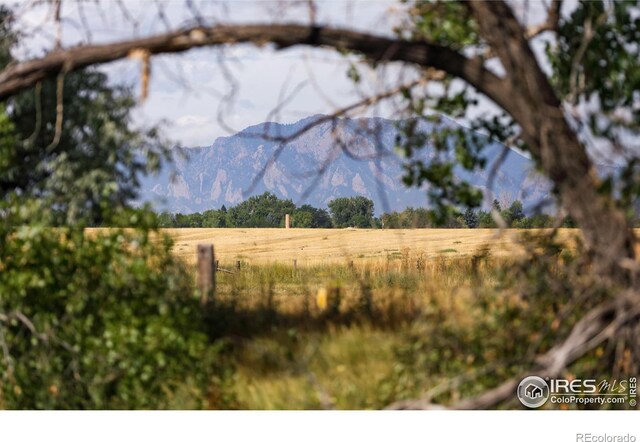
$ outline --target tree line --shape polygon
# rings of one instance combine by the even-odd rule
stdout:
[[[328,204],[328,209],[317,208],[307,204],[296,206],[291,199],[281,199],[272,193],[266,192],[261,195],[251,197],[238,205],[228,208],[223,204],[220,209],[213,209],[189,214],[162,212],[158,215],[158,226],[165,228],[222,228],[226,227],[247,228],[255,227],[270,228],[284,227],[285,214],[291,214],[291,227],[302,228],[343,228],[347,227],[392,229],[409,228],[494,228],[499,227],[493,214],[499,215],[509,228],[541,228],[552,227],[554,220],[552,216],[545,214],[526,215],[521,201],[516,200],[503,209],[498,201],[494,200],[492,210],[482,210],[468,209],[464,212],[450,214],[442,224],[434,209],[408,207],[400,212],[383,213],[380,217],[374,217],[374,201],[362,196],[344,197],[331,200]],[[574,227],[573,222],[568,217],[561,224],[566,227]]]

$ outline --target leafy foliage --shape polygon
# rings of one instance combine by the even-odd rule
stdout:
[[[2,231],[0,254],[0,341],[6,352],[0,360],[0,406],[4,408],[62,408],[66,409],[105,408],[205,408],[208,387],[213,378],[218,347],[209,345],[202,310],[192,294],[191,277],[170,254],[170,241],[156,242],[145,230],[127,231],[116,229],[96,235],[86,235],[82,230],[62,228],[24,227]]]
[[[334,225],[339,228],[346,227],[358,227],[365,228],[374,226],[373,214],[374,212],[374,202],[362,196],[350,197],[338,198],[330,201],[328,205]]]
[[[441,216],[436,209],[418,208],[409,207],[401,212],[384,213],[378,218],[374,218],[365,197],[355,197],[362,199],[354,200],[347,198],[334,200],[328,204],[333,207],[332,216],[325,210],[306,204],[294,209],[292,215],[292,226],[296,228],[315,228],[352,227],[398,229],[419,228],[457,228],[466,227],[497,228],[490,212],[468,208],[463,214],[452,211],[445,220],[437,220]],[[229,211],[223,206],[220,210],[212,209],[199,213],[187,214],[163,212],[157,215],[157,223],[159,227],[170,228],[214,228],[233,227],[237,228],[256,227],[256,224],[264,224],[252,218],[244,218],[244,224],[235,224],[239,219],[229,217],[227,213],[235,213],[235,207]],[[536,213],[528,217],[524,212],[523,205],[518,199],[511,203],[508,209],[502,210],[497,200],[493,206],[509,228],[531,228],[550,227],[553,219],[550,215]],[[263,197],[254,201],[257,206],[266,204],[262,211],[257,209],[256,213],[271,213],[276,196]],[[279,200],[279,204],[288,206],[288,200]],[[281,222],[272,226],[272,227],[283,227]]]
[[[295,206],[291,200],[280,200],[273,193],[265,192],[264,194],[252,197],[247,200],[228,210],[227,216],[228,224],[232,226],[255,227],[277,227],[284,226],[284,222],[285,214],[294,212]]]
[[[141,174],[156,166],[162,152],[155,129],[139,130],[132,128],[130,113],[135,102],[127,88],[108,86],[105,74],[87,70],[67,75],[59,81],[44,81],[39,87],[11,100],[6,110],[0,111],[0,408],[119,408],[200,408],[217,405],[207,399],[210,387],[220,380],[219,344],[209,342],[204,314],[192,294],[192,277],[171,254],[171,241],[154,231],[155,215],[146,210],[130,208]],[[2,20],[3,50],[8,51],[15,35],[6,25],[11,20]],[[83,226],[107,223],[115,228],[99,233],[85,230]],[[64,107],[61,115],[57,109],[59,96]],[[4,52],[2,61],[10,60],[10,54]],[[58,93],[60,84],[65,87],[62,97]]]
[[[414,20],[412,24],[410,37],[414,39],[424,39],[454,48],[459,48],[477,42],[478,38],[477,27],[468,9],[459,2],[437,2],[420,0],[415,2],[411,12]],[[404,29],[397,29],[401,34],[407,31]]]
[[[152,128],[142,131],[132,129],[130,113],[135,103],[127,88],[108,86],[106,75],[96,71],[86,70],[72,73],[64,77],[62,124],[59,133],[56,128],[57,112],[57,80],[43,81],[41,88],[23,94],[11,100],[9,115],[15,126],[16,135],[20,141],[4,148],[0,156],[5,158],[5,169],[0,178],[0,188],[4,194],[10,191],[47,200],[49,205],[55,208],[51,222],[57,224],[81,223],[98,225],[104,222],[105,207],[123,208],[136,196],[139,175],[157,167],[165,152],[157,128]]]
[[[640,49],[636,44],[640,39],[640,19],[637,13],[638,3],[634,1],[609,3],[601,2],[580,2],[570,16],[563,20],[558,31],[556,45],[548,44],[547,51],[554,69],[553,78],[557,91],[565,98],[576,105],[582,99],[589,100],[597,96],[602,111],[608,113],[616,110],[629,109],[636,132],[640,123],[640,110],[634,107],[634,95],[640,88]],[[592,126],[599,134],[610,135],[613,126]]]
[[[399,128],[401,134],[397,140],[396,150],[400,151],[407,159],[403,167],[405,172],[403,179],[405,185],[419,187],[429,183],[427,193],[436,210],[432,213],[435,224],[444,225],[447,219],[457,216],[459,207],[478,207],[482,201],[482,192],[468,183],[457,178],[455,169],[460,165],[465,169],[471,171],[484,167],[485,159],[480,153],[487,141],[480,141],[480,137],[461,128],[440,127],[436,130],[429,131],[418,122],[426,122],[430,124],[439,124],[440,117],[423,116],[419,118],[406,120],[400,123]],[[430,147],[434,153],[429,161],[413,159],[414,151]]]
[[[382,227],[387,229],[410,228],[422,228],[433,227],[431,220],[432,216],[428,210],[423,208],[414,208],[410,207],[399,213],[395,211],[390,213],[384,213],[381,218]]]
[[[331,219],[328,212],[324,209],[319,209],[307,204],[305,204],[295,210],[292,217],[292,227],[309,228],[329,228],[333,227]]]
[[[553,38],[546,40],[546,53],[550,66],[550,79],[558,96],[567,106],[577,132],[586,145],[596,143],[607,148],[607,155],[615,153],[627,161],[626,167],[638,157],[638,140],[640,136],[640,112],[637,103],[640,86],[640,49],[637,44],[640,34],[639,1],[614,2],[585,1],[577,3],[570,14],[562,16]],[[405,93],[406,113],[417,122],[406,123],[405,138],[398,143],[400,149],[407,157],[405,182],[409,185],[431,184],[428,195],[440,213],[438,220],[442,223],[455,212],[479,206],[479,195],[473,195],[467,185],[454,179],[456,167],[484,169],[481,150],[488,141],[498,141],[526,152],[529,148],[518,136],[520,130],[509,115],[477,114],[470,118],[470,111],[477,103],[477,93],[470,87],[446,75],[439,85],[427,94]],[[397,28],[398,36],[414,40],[425,40],[485,58],[487,44],[479,35],[476,21],[465,2],[421,1],[410,2],[409,22]],[[445,133],[448,145],[433,139],[429,131],[417,130],[419,121],[435,122],[439,117],[430,111],[458,118],[469,118],[468,125],[476,140],[464,133]],[[611,194],[624,210],[635,211],[639,195],[630,174],[615,174],[605,181],[602,191]],[[428,163],[410,160],[412,151],[424,146],[434,148],[438,154]]]

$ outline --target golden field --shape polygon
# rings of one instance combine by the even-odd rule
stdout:
[[[209,243],[215,246],[216,258],[222,263],[232,263],[238,260],[251,264],[291,263],[295,258],[299,266],[323,264],[344,264],[352,260],[356,264],[375,263],[408,252],[413,256],[424,254],[424,258],[473,256],[488,247],[492,256],[500,257],[515,256],[523,250],[516,239],[524,232],[538,234],[544,230],[452,229],[398,229],[390,230],[368,229],[301,229],[255,228],[176,228],[162,230],[173,237],[175,254],[190,263],[194,262],[196,246],[201,243]],[[561,229],[560,234],[565,240],[575,234],[575,229]]]
[[[545,352],[556,338],[567,334],[574,320],[591,306],[571,303],[576,294],[589,291],[592,279],[585,277],[588,264],[571,258],[578,229],[561,229],[558,236],[563,245],[544,246],[544,241],[518,241],[523,235],[541,236],[550,231],[541,229],[408,229],[400,230],[348,229],[178,228],[161,230],[173,238],[173,254],[187,262],[186,271],[195,277],[196,245],[203,243],[213,244],[221,267],[233,271],[217,273],[215,294],[207,309],[207,332],[216,346],[221,344],[229,371],[212,385],[208,398],[211,407],[249,409],[378,409],[403,399],[429,396],[437,404],[451,404],[490,388],[531,367],[531,356]],[[587,376],[594,363],[593,357],[574,367],[576,376]],[[185,409],[193,398],[190,392],[176,400]],[[239,260],[244,264],[238,273],[232,266]],[[101,229],[90,229],[89,233],[98,234]],[[294,258],[299,268],[292,272]]]
[[[227,340],[234,369],[230,395],[235,399],[232,407],[247,409],[377,409],[399,400],[433,394],[438,403],[454,402],[506,379],[526,367],[528,350],[534,343],[541,324],[553,322],[556,313],[553,306],[565,295],[561,282],[565,276],[562,260],[551,263],[539,259],[518,268],[518,258],[525,256],[523,244],[517,240],[524,235],[543,235],[547,230],[451,229],[275,229],[247,228],[229,229],[184,228],[162,230],[174,239],[174,253],[193,266],[197,243],[212,243],[222,268],[232,269],[237,260],[243,261],[243,271],[218,274],[215,298],[215,335]],[[579,231],[565,228],[558,233],[568,249]],[[530,287],[541,288],[534,302],[525,301],[519,294]],[[486,364],[503,367],[499,373],[485,373]],[[293,259],[297,259],[298,271],[292,271]],[[332,297],[321,303],[321,293]],[[450,379],[468,379],[449,385]]]

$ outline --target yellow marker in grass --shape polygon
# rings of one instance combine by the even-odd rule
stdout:
[[[320,310],[324,310],[327,308],[328,300],[328,292],[326,288],[324,287],[320,287],[317,292],[316,301],[317,305]]]

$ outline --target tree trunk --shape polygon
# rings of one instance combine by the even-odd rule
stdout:
[[[635,253],[634,249],[635,237],[631,225],[620,208],[616,207],[611,195],[599,193],[600,181],[584,147],[565,119],[561,104],[547,78],[541,69],[530,47],[524,31],[506,4],[500,1],[482,2],[469,2],[480,28],[480,32],[498,56],[506,72],[507,93],[512,99],[501,104],[521,126],[523,139],[546,175],[550,178],[563,206],[582,230],[586,246],[592,255],[597,271],[613,281],[626,285],[635,281]]]

